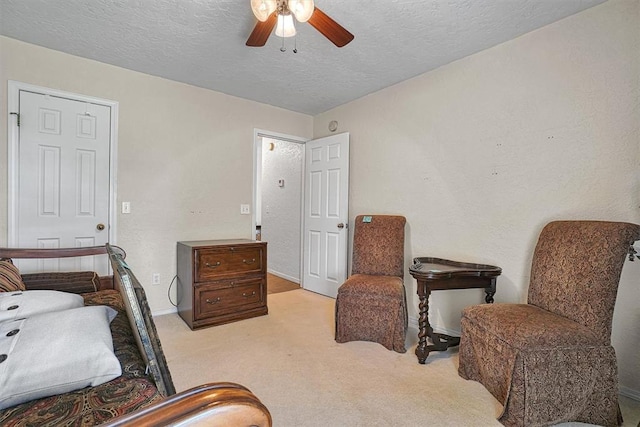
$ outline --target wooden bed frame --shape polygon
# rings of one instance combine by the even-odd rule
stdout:
[[[210,425],[271,427],[272,423],[271,415],[265,405],[248,389],[238,384],[225,382],[205,384],[170,396],[160,402],[108,421],[105,426],[130,427],[143,425],[158,426],[179,425],[183,426],[196,425]],[[109,255],[114,266],[114,259],[122,262],[126,255],[122,248],[107,245],[81,248],[45,249],[0,248],[0,259],[27,259],[76,257],[98,255]],[[100,278],[99,290],[118,289],[118,284],[122,282],[122,277],[105,276]],[[114,274],[127,274],[137,282],[130,269],[117,268],[117,262]],[[69,273],[50,272],[52,281],[56,282],[56,276]],[[160,354],[157,359],[165,360],[164,355]],[[170,391],[174,391],[171,383]],[[156,327],[152,325],[153,333]]]

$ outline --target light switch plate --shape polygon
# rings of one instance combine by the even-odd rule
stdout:
[[[130,207],[130,202],[122,202],[122,213],[124,214],[128,214],[131,212]]]

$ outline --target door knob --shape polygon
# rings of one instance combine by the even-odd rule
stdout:
[[[97,230],[101,231],[105,229],[105,225],[101,223],[99,223],[99,225],[98,223],[96,227],[97,229]]]
[[[341,229],[345,228],[345,224],[344,223],[340,223],[336,226],[340,229]]]

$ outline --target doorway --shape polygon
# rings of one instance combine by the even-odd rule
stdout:
[[[264,131],[254,130],[254,202],[253,229],[254,237],[268,242],[268,272],[299,284],[305,289],[335,298],[337,289],[347,276],[349,165],[349,134],[345,133],[308,141],[300,138]],[[277,197],[283,197],[287,188],[297,195],[296,204],[279,205]],[[276,217],[280,228],[272,228],[275,223],[270,218]],[[278,259],[283,253],[286,266]],[[294,273],[286,273],[295,270],[291,267],[297,263],[298,267]],[[288,239],[280,239],[285,236],[296,236]],[[285,178],[287,172],[293,174]]]
[[[256,131],[254,142],[255,172],[254,183],[254,238],[268,242],[268,273],[299,285],[301,281],[302,258],[301,256],[302,226],[303,174],[305,140],[301,138],[264,131]]]

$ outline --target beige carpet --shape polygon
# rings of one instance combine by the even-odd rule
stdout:
[[[301,289],[268,296],[269,315],[192,332],[176,314],[159,316],[155,320],[176,388],[181,391],[206,382],[226,381],[237,382],[251,389],[270,410],[275,426],[415,426],[422,425],[445,426],[501,426],[496,420],[502,409],[500,404],[478,383],[461,379],[457,374],[458,359],[456,350],[430,354],[426,365],[420,365],[413,352],[417,341],[417,331],[410,328],[406,354],[391,352],[378,344],[366,342],[336,343],[333,338],[334,300]],[[624,425],[635,427],[640,419],[640,402],[623,399]]]

